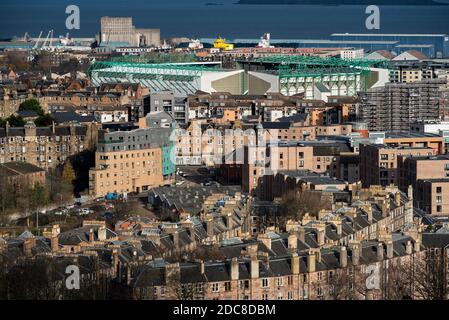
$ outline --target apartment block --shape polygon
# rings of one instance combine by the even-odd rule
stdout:
[[[418,156],[427,156],[437,154],[433,148],[426,147],[396,146],[390,146],[383,144],[361,144],[359,153],[360,155],[360,167],[359,171],[360,175],[360,179],[364,187],[368,187],[371,185],[379,185],[386,186],[390,184],[398,185],[400,178],[399,180],[398,164],[401,160],[400,156],[404,157],[413,155]]]
[[[109,193],[122,194],[132,192],[140,193],[154,187],[172,183],[174,179],[175,170],[174,157],[174,142],[171,136],[174,129],[174,120],[167,114],[162,112],[150,113],[139,122],[139,128],[132,128],[128,130],[105,131],[100,133],[98,146],[95,156],[95,167],[89,171],[89,194],[94,197],[99,197]]]
[[[447,215],[449,212],[449,208],[446,202],[448,198],[449,166],[449,157],[445,155],[438,156],[418,156],[400,157],[399,172],[399,181],[398,185],[402,191],[411,185],[414,189],[414,205],[418,208],[429,214],[436,215]]]

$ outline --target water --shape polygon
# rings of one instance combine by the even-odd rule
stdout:
[[[132,16],[136,27],[147,28],[160,28],[162,37],[180,36],[210,38],[220,35],[229,39],[236,38],[259,38],[263,32],[270,32],[273,39],[300,38],[325,38],[335,32],[364,33],[369,31],[365,29],[365,6],[329,6],[235,5],[236,0],[127,0],[38,0],[0,0],[0,39],[16,35],[21,36],[26,32],[36,38],[42,29],[44,37],[50,28],[55,30],[55,36],[69,32],[74,37],[93,37],[99,30],[99,20],[101,16]],[[449,6],[381,6],[381,26],[380,33],[449,33]],[[65,30],[65,9],[68,4],[77,4],[81,9],[81,30]],[[204,6],[208,2],[224,3],[222,6]]]

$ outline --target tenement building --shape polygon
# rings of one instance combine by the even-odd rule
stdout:
[[[45,127],[37,127],[34,123],[30,122],[23,127],[11,127],[7,124],[6,128],[0,128],[0,163],[19,161],[24,161],[44,169],[54,168],[59,165],[64,163],[68,158],[86,150],[92,150],[96,144],[97,136],[97,128],[95,124],[85,125],[75,124]]]

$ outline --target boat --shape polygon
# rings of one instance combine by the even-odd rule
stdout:
[[[161,48],[163,50],[170,50],[172,48],[171,45],[170,45],[165,41],[167,40],[164,40],[162,45]]]
[[[227,43],[226,40],[220,37],[218,37],[214,42],[214,48],[222,49],[222,50],[226,51],[233,50],[234,48],[234,44]]]
[[[198,40],[200,39],[194,39],[188,44],[188,48],[192,50],[199,50],[204,48],[203,44]]]
[[[270,33],[264,33],[262,37],[260,38],[260,42],[258,43],[257,48],[274,48],[274,46],[270,45]]]
[[[75,44],[73,40],[69,35],[69,33],[67,33],[65,37],[61,36],[60,35],[59,40],[61,44],[61,45],[66,46],[73,46]]]

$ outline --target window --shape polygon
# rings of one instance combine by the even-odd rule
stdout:
[[[268,294],[264,293],[262,295],[262,300],[268,300]]]
[[[293,285],[293,276],[288,276],[287,281],[288,279],[288,285],[290,285],[288,286]]]
[[[277,277],[276,282],[277,282],[277,286],[283,286],[283,277]]]
[[[249,280],[243,280],[245,281],[240,281],[240,288],[243,289],[249,289]]]
[[[287,299],[289,300],[293,300],[293,292],[292,291],[288,291],[287,295]]]
[[[267,278],[263,278],[262,281],[262,288],[267,288],[269,287],[269,283]]]
[[[231,282],[225,282],[225,291],[231,291]]]
[[[436,192],[439,193],[443,192],[442,191],[442,187],[441,186],[437,186],[436,188]]]
[[[219,283],[212,283],[212,292],[219,292]]]

